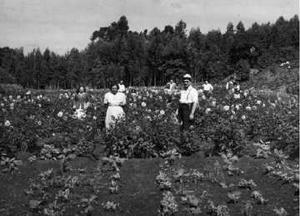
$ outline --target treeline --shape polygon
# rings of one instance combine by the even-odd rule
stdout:
[[[247,80],[249,76],[249,68],[262,68],[272,64],[292,59],[298,59],[299,39],[299,19],[297,15],[286,21],[282,16],[273,24],[260,24],[254,23],[247,31],[241,21],[235,27],[232,23],[228,23],[226,32],[222,34],[219,30],[213,30],[204,35],[199,28],[192,29],[187,33],[185,22],[181,21],[174,26],[168,25],[162,30],[155,28],[150,31],[146,30],[142,32],[130,31],[127,19],[124,15],[117,21],[106,27],[101,27],[92,33],[90,42],[84,50],[80,51],[74,48],[64,55],[59,55],[47,49],[43,52],[36,48],[25,56],[22,49],[0,48],[0,83],[16,83],[28,88],[74,88],[80,85],[87,85],[100,88],[107,87],[113,82],[123,79],[127,85],[164,85],[168,79],[178,79],[183,73],[190,73],[197,81],[208,80],[220,80],[235,72],[240,80]]]

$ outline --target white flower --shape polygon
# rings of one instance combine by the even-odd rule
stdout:
[[[1,103],[1,106],[4,107],[4,103]]]
[[[263,102],[262,107],[265,107],[265,103],[264,104]]]
[[[93,120],[96,120],[98,118],[95,116],[93,116]]]
[[[142,130],[141,129],[141,127],[140,126],[136,126],[135,130],[138,131]]]
[[[241,116],[242,120],[245,120],[247,118],[245,117],[247,116],[243,115]]]
[[[164,115],[165,113],[165,111],[164,110],[160,110],[160,115]]]
[[[41,123],[43,122],[39,121],[36,123],[40,126],[43,124]]]
[[[63,112],[61,111],[57,113],[58,118],[59,117],[62,117],[63,116]]]
[[[241,105],[239,104],[238,104],[234,107],[238,110],[239,110]]]
[[[84,110],[79,108],[79,109],[76,110],[73,116],[75,118],[76,118],[80,120],[85,118],[86,116],[86,114]]]
[[[18,100],[22,98],[21,97],[19,94],[17,97]]]
[[[256,103],[259,105],[262,103],[259,99]]]
[[[248,105],[246,108],[246,110],[250,111],[251,109],[252,108]]]
[[[206,99],[205,95],[202,95],[202,99],[205,100],[206,100]]]
[[[144,102],[142,102],[141,105],[142,107],[146,107],[146,103]]]
[[[6,120],[4,124],[7,128],[8,127],[12,125],[11,124],[9,120]]]
[[[240,94],[234,94],[234,99],[240,99]]]
[[[207,108],[205,111],[205,112],[207,115],[210,111],[211,113],[211,108]]]
[[[211,104],[211,105],[215,107],[216,105],[216,101],[214,99]]]
[[[9,99],[12,100],[13,98],[13,96],[11,95],[9,95]]]
[[[227,105],[226,105],[223,107],[224,111],[227,111],[231,108]]]

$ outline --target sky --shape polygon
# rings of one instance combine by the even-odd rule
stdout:
[[[235,25],[241,20],[247,29],[255,22],[260,24],[269,22],[274,23],[281,15],[286,19],[292,18],[295,14],[299,14],[299,0],[0,0],[0,47],[8,46],[12,48],[18,48],[23,47],[25,53],[29,52],[38,47],[43,51],[46,47],[59,54],[63,54],[74,47],[80,50],[84,49],[89,43],[92,32],[104,26],[109,26],[112,22],[117,21],[123,14],[127,17],[129,24],[130,30],[137,31],[150,30],[156,27],[163,29],[165,25],[171,25],[175,26],[178,21],[182,20],[187,23],[187,29],[200,27],[201,32],[206,33],[211,30],[216,29],[220,29],[223,33],[228,23],[231,22]]]

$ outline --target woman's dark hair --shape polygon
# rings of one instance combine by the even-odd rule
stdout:
[[[118,91],[119,90],[119,86],[118,83],[112,83],[110,87],[111,90],[113,86],[117,86]]]

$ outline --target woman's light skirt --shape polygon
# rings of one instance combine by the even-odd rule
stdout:
[[[106,113],[105,124],[107,130],[112,129],[115,125],[116,122],[124,118],[125,116],[125,114],[122,107],[120,106],[109,106]]]

